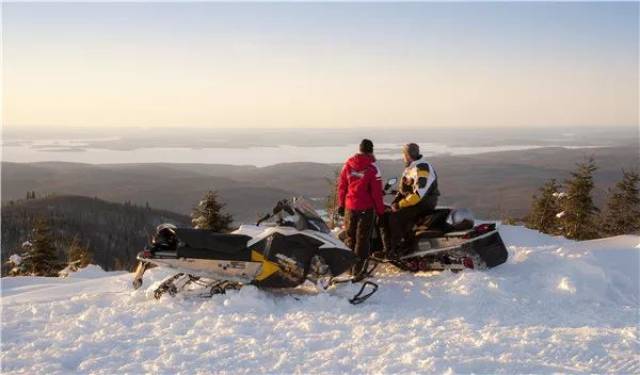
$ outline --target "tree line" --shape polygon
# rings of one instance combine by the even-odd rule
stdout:
[[[640,199],[639,186],[640,178],[638,171],[628,170],[622,170],[622,178],[614,187],[609,189],[606,205],[602,210],[595,206],[592,196],[594,185],[593,175],[598,169],[593,157],[584,162],[578,163],[576,168],[565,181],[562,185],[555,179],[548,180],[533,197],[531,208],[525,220],[526,227],[545,233],[555,235],[561,235],[571,239],[584,240],[616,235],[638,233],[640,229]]]
[[[11,210],[3,212],[3,242],[7,244],[6,238],[18,240],[19,246],[8,259],[3,270],[8,275],[54,276],[81,268],[91,263],[97,264],[106,270],[131,270],[135,265],[135,254],[150,240],[156,226],[162,221],[170,220],[179,225],[185,225],[188,221],[179,214],[153,210],[146,203],[144,208],[127,202],[123,204],[111,203],[85,197],[48,197],[43,203],[46,209],[42,210],[31,207],[17,208],[15,204],[11,206]],[[222,232],[231,230],[232,216],[224,211],[224,207],[215,191],[207,191],[203,198],[194,208],[191,217],[191,222],[194,227]],[[30,192],[27,195],[32,204],[35,199]],[[82,241],[81,237],[88,238],[90,233],[91,240]]]
[[[66,245],[62,256],[59,254],[53,234],[46,218],[42,217],[38,217],[29,240],[24,241],[20,246],[20,252],[14,254],[10,257],[8,262],[11,267],[9,271],[9,275],[14,276],[24,275],[47,276],[58,276],[59,272],[65,269],[75,270],[88,266],[93,260],[93,255],[86,244],[81,243],[78,236],[74,236]]]

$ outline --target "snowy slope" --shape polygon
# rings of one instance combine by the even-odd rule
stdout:
[[[101,272],[93,268],[67,279],[26,278],[2,278],[2,373],[23,373],[237,373],[452,372],[456,373],[589,372],[640,373],[640,345],[638,340],[640,236],[624,236],[579,243],[547,236],[519,227],[504,226],[500,229],[511,255],[508,263],[485,272],[401,274],[389,268],[377,274],[380,291],[363,305],[351,306],[341,295],[352,294],[351,285],[330,293],[317,293],[306,287],[291,295],[261,291],[251,286],[206,300],[164,297],[160,302],[151,299],[152,284],[169,275],[165,270],[150,270],[140,291],[130,289],[131,274]]]

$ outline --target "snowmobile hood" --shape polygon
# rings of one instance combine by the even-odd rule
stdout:
[[[354,170],[361,171],[365,169],[375,163],[375,157],[372,155],[359,153],[352,156],[346,163]]]

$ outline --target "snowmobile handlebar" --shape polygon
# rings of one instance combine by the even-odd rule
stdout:
[[[289,201],[285,199],[286,200],[281,200],[277,202],[275,207],[273,208],[272,213],[269,213],[258,219],[256,225],[259,225],[266,220],[267,220],[283,211],[283,210],[290,215],[294,215],[295,213],[294,209],[293,209],[289,203]]]
[[[272,214],[266,214],[258,219],[256,223],[256,226],[258,226],[263,222],[268,219],[271,218]]]
[[[387,192],[392,186],[396,185],[396,184],[398,180],[396,177],[395,177],[388,179],[385,183],[384,188],[383,186],[383,191]]]

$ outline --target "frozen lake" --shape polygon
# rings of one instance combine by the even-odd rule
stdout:
[[[233,148],[218,147],[214,148],[160,147],[145,147],[128,150],[118,150],[91,147],[79,141],[56,140],[58,141],[44,141],[12,142],[2,146],[2,160],[13,162],[34,162],[51,161],[74,162],[96,164],[127,163],[199,163],[241,165],[254,165],[260,167],[289,162],[340,163],[357,151],[357,144],[351,144],[331,146],[298,146],[286,145],[263,147]],[[477,147],[453,146],[433,143],[420,143],[424,155],[429,156],[446,154],[457,155],[466,155],[497,151],[524,150],[543,146],[527,145],[487,146]],[[401,159],[401,144],[388,144],[376,144],[375,152],[378,159]]]

